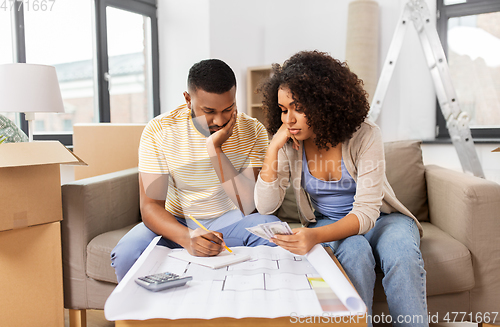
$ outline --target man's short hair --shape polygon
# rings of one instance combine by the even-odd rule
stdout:
[[[210,93],[222,94],[229,91],[234,86],[236,86],[236,79],[233,71],[224,61],[217,59],[206,59],[208,60],[203,60],[195,64],[190,68],[188,78],[188,89],[195,91],[201,89]]]

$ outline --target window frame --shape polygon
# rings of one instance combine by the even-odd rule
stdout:
[[[448,22],[450,18],[494,12],[500,11],[500,1],[494,0],[467,0],[467,2],[458,4],[444,5],[444,0],[437,0],[437,17],[436,26],[446,57],[448,57],[448,46],[447,42]],[[500,138],[500,127],[496,128],[471,128],[471,133],[475,142],[497,142]],[[436,140],[449,140],[450,136],[446,125],[446,121],[443,115],[438,101],[436,101],[437,105],[436,116]]]
[[[99,116],[100,122],[105,122],[109,123],[111,121],[109,83],[105,78],[105,74],[109,72],[107,44],[107,29],[106,8],[111,7],[150,17],[151,23],[151,34],[152,72],[153,98],[153,116],[160,115],[159,88],[159,67],[158,34],[158,26],[156,14],[156,0],[126,0],[95,0],[95,23],[96,33],[97,69],[96,76],[99,107],[104,109],[99,111]]]
[[[94,0],[93,3],[95,15],[95,20],[92,27],[95,32],[95,53],[94,82],[96,91],[94,95],[99,119],[99,123],[110,123],[110,98],[108,84],[104,77],[104,73],[108,71],[107,39],[106,22],[106,7],[110,6],[119,9],[150,17],[151,26],[151,49],[153,108],[153,116],[160,115],[159,80],[159,48],[158,37],[157,4],[157,0]],[[24,28],[24,2],[17,0],[16,7],[20,6],[21,10],[13,10],[11,19],[13,28],[12,35],[13,39],[14,63],[26,63],[26,48]],[[33,136],[34,140],[57,140],[66,146],[72,147],[73,143],[73,134],[64,132],[63,133],[43,134],[36,134]],[[24,113],[20,113],[20,128],[28,135],[28,122],[26,121]]]

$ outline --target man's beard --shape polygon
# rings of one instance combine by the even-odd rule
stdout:
[[[229,122],[229,121],[221,127],[217,125],[208,126],[208,131],[210,134],[211,135],[218,131],[219,130],[225,127]],[[191,110],[191,116],[193,120],[194,121],[196,117],[194,110]],[[215,128],[217,128],[217,130],[211,130]]]

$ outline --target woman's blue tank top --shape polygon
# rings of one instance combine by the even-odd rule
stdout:
[[[340,180],[336,181],[324,181],[316,178],[310,174],[304,149],[303,153],[302,186],[309,195],[314,209],[321,213],[330,219],[334,220],[338,220],[346,216],[353,208],[354,197],[356,192],[356,183],[347,170],[342,157],[341,164],[342,176]]]

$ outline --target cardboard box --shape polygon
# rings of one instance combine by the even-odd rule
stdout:
[[[59,164],[86,164],[59,142],[55,141],[45,141],[43,142],[9,143],[0,145],[0,231],[9,230],[58,221],[62,220],[62,210],[60,176]]]
[[[0,301],[0,325],[5,326],[64,326],[64,315],[60,221],[62,217],[62,207],[60,173],[60,164],[86,164],[60,143],[56,141],[17,143],[0,144]]]
[[[73,135],[74,153],[84,160],[89,165],[86,167],[75,167],[75,180],[86,178],[136,167],[138,166],[138,151],[141,135],[146,124],[124,124],[100,123],[98,124],[75,124],[73,128]]]
[[[61,248],[60,222],[45,224],[0,232],[0,325],[12,327],[19,326],[64,326],[64,315]]]
[[[500,147],[497,148],[491,151],[494,152],[500,152]]]

